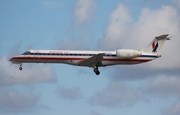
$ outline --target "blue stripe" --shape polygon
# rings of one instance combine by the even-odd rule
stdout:
[[[93,56],[98,54],[74,54],[70,53],[66,54],[60,54],[46,53],[30,53],[28,54],[23,54],[26,55],[50,55],[59,56],[57,55],[66,56]],[[152,55],[142,55],[138,57],[147,57],[154,58],[158,58],[158,56]],[[115,54],[105,54],[102,56],[109,57],[117,57],[117,55]]]
[[[154,58],[158,58],[158,56],[150,55],[142,55],[139,57],[149,57]]]

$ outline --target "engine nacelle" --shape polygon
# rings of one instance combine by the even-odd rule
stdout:
[[[126,58],[124,59],[134,58],[140,56],[141,56],[141,54],[142,52],[138,50],[134,50],[124,49],[118,49],[120,50],[116,50],[116,54],[118,58]]]

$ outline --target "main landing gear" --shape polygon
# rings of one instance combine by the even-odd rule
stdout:
[[[95,74],[98,75],[100,74],[100,71],[99,71],[97,66],[95,66],[94,69]]]
[[[20,70],[22,70],[22,64],[21,62],[19,69]]]

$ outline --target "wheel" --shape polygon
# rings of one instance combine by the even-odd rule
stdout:
[[[22,70],[22,67],[19,67],[19,70]]]
[[[94,69],[95,74],[97,75],[101,74],[100,73],[97,66],[95,66]]]
[[[98,69],[99,68],[94,68],[94,71],[96,75],[99,75],[100,73]]]
[[[101,73],[98,71],[95,72],[97,76],[98,75]]]

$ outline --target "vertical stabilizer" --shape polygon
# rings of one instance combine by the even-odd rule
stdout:
[[[160,53],[161,49],[162,48],[165,41],[166,40],[171,40],[169,38],[171,37],[167,37],[170,35],[168,34],[163,34],[165,35],[161,35],[154,38],[153,40],[146,48],[142,49],[142,52],[147,53],[157,54],[158,55]]]

